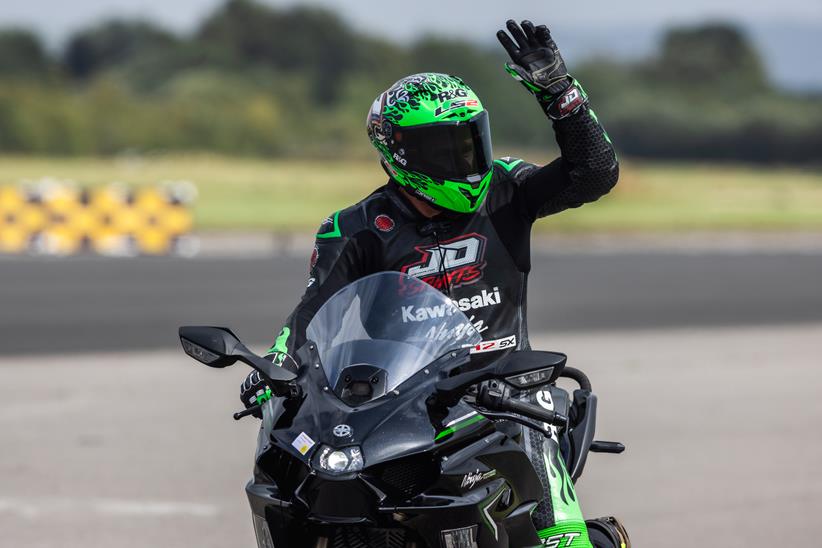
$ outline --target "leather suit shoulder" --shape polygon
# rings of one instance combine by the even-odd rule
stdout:
[[[485,206],[488,213],[492,214],[514,202],[517,190],[525,178],[537,166],[518,158],[504,157],[493,161],[493,174],[489,194],[486,200]]]
[[[538,166],[519,158],[511,157],[502,157],[494,161],[494,175],[499,179],[508,179],[516,181],[520,180]]]
[[[351,238],[362,232],[370,232],[379,234],[391,232],[400,220],[400,214],[387,194],[388,190],[384,185],[359,202],[329,215],[322,223],[317,233],[317,239]]]

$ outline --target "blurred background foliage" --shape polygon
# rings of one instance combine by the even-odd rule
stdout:
[[[224,154],[281,157],[361,157],[371,153],[363,128],[364,115],[377,93],[408,72],[439,71],[460,75],[478,91],[489,109],[497,147],[542,148],[553,139],[535,102],[503,72],[504,55],[500,48],[431,35],[404,46],[356,32],[333,12],[311,7],[275,8],[248,0],[229,0],[207,17],[192,35],[180,36],[145,21],[113,20],[76,32],[59,51],[49,51],[35,34],[21,29],[0,30],[0,152],[57,155],[112,155],[125,152],[210,151]],[[599,57],[570,68],[590,93],[595,108],[622,154],[640,158],[818,164],[822,147],[822,94],[786,92],[768,80],[762,59],[743,32],[731,24],[711,23],[668,30],[654,56],[634,63]]]

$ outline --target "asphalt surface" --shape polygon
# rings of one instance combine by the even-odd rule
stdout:
[[[622,456],[592,454],[577,489],[586,516],[617,514],[630,530],[634,546],[656,548],[784,546],[819,546],[816,520],[822,507],[822,438],[817,434],[822,420],[822,369],[819,355],[822,327],[822,323],[783,327],[672,329],[551,333],[534,337],[536,346],[560,349],[589,374],[599,398],[598,438],[622,441],[628,448]],[[176,351],[125,353],[0,357],[0,544],[5,547],[61,548],[202,548],[251,547],[255,545],[243,487],[251,472],[257,420],[233,421],[229,413],[238,407],[237,387],[248,368],[208,369]]]
[[[1,355],[171,348],[177,346],[176,329],[181,324],[228,325],[245,340],[263,347],[269,341],[298,301],[306,282],[307,258],[287,254],[280,257],[176,259],[36,258],[0,258],[0,351]],[[586,254],[582,253],[535,253],[530,281],[528,315],[531,332],[562,332],[584,330],[688,326],[768,325],[822,321],[822,253],[649,253],[635,252]]]

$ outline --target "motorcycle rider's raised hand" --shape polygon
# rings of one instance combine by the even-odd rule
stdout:
[[[507,20],[506,25],[508,32],[499,29],[496,36],[509,55],[512,62],[506,64],[506,68],[511,75],[522,82],[528,90],[535,94],[543,95],[545,99],[555,97],[569,86],[568,72],[563,59],[546,25],[535,26],[532,22],[525,20],[519,25],[513,20]]]
[[[560,120],[576,114],[588,105],[588,96],[578,82],[569,76],[565,63],[546,25],[535,26],[526,19],[519,26],[514,20],[508,20],[506,24],[508,32],[500,29],[497,33],[498,39],[511,58],[511,62],[505,65],[506,71],[514,78],[522,83],[527,90],[535,96],[544,112],[553,120]]]

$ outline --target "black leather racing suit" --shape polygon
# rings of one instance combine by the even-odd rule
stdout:
[[[562,156],[542,168],[513,157],[495,160],[490,190],[481,207],[474,214],[452,215],[443,214],[433,219],[424,218],[411,204],[399,186],[391,180],[360,202],[329,216],[321,225],[312,255],[307,290],[269,353],[283,351],[292,355],[304,342],[307,325],[323,303],[342,287],[363,276],[380,271],[401,271],[424,280],[449,295],[478,328],[483,340],[473,361],[484,361],[498,357],[504,350],[529,348],[526,318],[527,277],[530,270],[530,234],[532,225],[537,219],[594,201],[610,191],[618,180],[618,163],[610,140],[592,112],[586,106],[578,113],[553,123]],[[525,447],[544,485],[546,496],[532,515],[538,528],[553,526],[558,518],[552,505],[545,457],[557,459],[556,440],[544,441],[525,432]],[[404,309],[409,321],[414,321],[416,311]]]
[[[424,280],[450,296],[478,328],[489,352],[504,348],[528,349],[526,314],[527,277],[530,270],[530,232],[534,220],[597,200],[617,184],[618,165],[615,153],[607,135],[591,111],[586,109],[573,116],[553,123],[562,156],[541,168],[519,159],[503,158],[495,161],[489,192],[482,206],[473,214],[443,214],[433,219],[424,218],[411,204],[398,185],[391,180],[359,203],[331,215],[320,226],[311,260],[308,284],[305,293],[269,352],[284,351],[292,355],[305,341],[305,329],[321,305],[340,288],[363,276],[382,271],[401,271]]]

